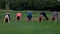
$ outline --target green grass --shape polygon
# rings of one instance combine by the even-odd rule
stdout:
[[[60,34],[60,21],[58,21],[55,25],[54,21],[50,21],[52,22],[50,23],[47,21],[46,20],[42,22],[35,21],[33,22],[26,22],[25,20],[27,13],[28,12],[22,12],[23,16],[23,21],[22,22],[18,22],[15,20],[16,12],[11,12],[11,17],[12,21],[11,19],[10,23],[3,23],[3,20],[5,12],[0,12],[0,17],[1,15],[0,20],[0,34]],[[39,15],[39,12],[36,13],[35,11],[33,14],[34,19],[35,17],[36,19]],[[48,16],[52,15],[48,13],[47,13]]]

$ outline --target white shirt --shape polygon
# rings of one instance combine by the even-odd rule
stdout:
[[[5,18],[9,18],[8,14],[7,16],[6,14]]]

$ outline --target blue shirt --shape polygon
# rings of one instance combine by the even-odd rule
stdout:
[[[32,12],[30,10],[28,13],[28,16],[32,16]]]

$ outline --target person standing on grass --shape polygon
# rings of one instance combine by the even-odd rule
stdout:
[[[56,11],[54,11],[49,21],[50,23],[51,20],[55,20],[56,23],[58,19],[58,12]]]
[[[32,12],[30,11],[28,11],[27,17],[27,21],[31,21],[32,19]]]
[[[20,20],[21,22],[22,16],[21,12],[18,12],[16,15],[16,19],[19,21]]]
[[[40,12],[39,21],[43,21],[44,17],[45,17],[47,21],[48,19],[48,18],[45,12],[46,11],[42,11]]]

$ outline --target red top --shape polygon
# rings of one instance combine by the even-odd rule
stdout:
[[[21,13],[17,13],[16,17],[17,16],[22,16],[22,14]]]

